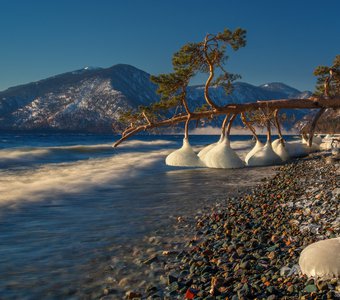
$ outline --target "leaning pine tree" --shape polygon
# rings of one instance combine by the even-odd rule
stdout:
[[[160,100],[148,106],[142,106],[136,111],[127,111],[121,115],[121,122],[126,125],[126,129],[122,132],[122,136],[113,146],[117,146],[122,142],[137,133],[162,126],[172,126],[179,123],[185,123],[183,147],[170,157],[166,163],[178,165],[193,165],[202,166],[205,154],[196,155],[191,148],[188,138],[189,121],[196,120],[197,124],[202,120],[210,120],[218,116],[225,116],[225,120],[222,125],[221,132],[221,140],[225,140],[226,148],[216,144],[210,147],[218,146],[221,153],[232,153],[228,143],[231,124],[237,115],[241,114],[241,118],[249,130],[257,137],[253,124],[263,123],[268,131],[268,141],[271,142],[270,128],[273,124],[278,130],[282,147],[284,147],[284,141],[281,134],[279,119],[279,109],[320,109],[312,123],[317,123],[318,116],[327,108],[340,109],[339,82],[339,71],[340,59],[338,55],[332,67],[320,67],[314,72],[319,77],[318,84],[320,92],[308,99],[288,99],[259,101],[240,104],[217,103],[210,97],[210,88],[219,86],[224,88],[226,95],[232,91],[232,82],[241,76],[227,72],[225,66],[228,58],[227,51],[231,49],[236,50],[246,45],[246,31],[240,28],[233,31],[226,29],[222,33],[212,34],[207,34],[202,42],[185,44],[172,58],[173,72],[156,76],[151,76],[151,80],[159,86],[157,91],[160,95]],[[204,96],[206,103],[202,106],[199,101],[187,97],[187,89],[191,79],[200,73],[208,75],[204,88]],[[310,129],[310,143],[311,145],[315,125],[311,124]],[[259,115],[260,119],[256,120]],[[221,164],[225,165],[226,161]]]
[[[122,138],[114,144],[117,146],[124,140],[138,132],[161,126],[169,126],[181,122],[185,122],[184,139],[188,141],[188,134],[189,122],[194,119],[198,120],[201,118],[210,118],[214,117],[221,107],[210,97],[209,92],[210,87],[222,86],[227,93],[232,92],[232,82],[241,76],[232,74],[225,70],[225,65],[228,58],[226,49],[230,48],[235,51],[245,46],[246,42],[245,36],[247,31],[239,28],[234,31],[227,29],[220,33],[216,34],[208,34],[203,41],[196,43],[189,43],[183,46],[179,51],[175,53],[172,60],[173,68],[173,72],[168,74],[162,74],[158,76],[151,76],[151,80],[159,86],[157,91],[160,95],[160,101],[149,106],[141,106],[137,112],[128,111],[121,116],[121,120],[129,126],[122,134]],[[208,75],[204,89],[205,105],[199,106],[194,100],[188,101],[187,94],[187,89],[191,79],[199,73],[205,73]],[[169,119],[169,114],[173,114]]]

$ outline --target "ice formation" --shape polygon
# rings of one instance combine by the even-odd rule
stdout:
[[[264,147],[261,148],[248,159],[248,166],[262,166],[278,164],[282,162],[281,158],[275,153],[270,142],[267,142]]]
[[[313,141],[311,147],[308,146],[309,142],[309,141],[304,138],[303,136],[302,139],[302,144],[306,145],[305,146],[305,148],[308,154],[309,153],[315,152],[320,150],[319,144],[314,142],[315,137],[314,136]]]
[[[264,145],[261,141],[257,140],[255,145],[250,152],[246,155],[245,160],[246,164],[248,164],[249,159],[258,151],[262,148],[264,147]]]
[[[287,151],[290,157],[302,157],[308,155],[309,152],[306,145],[299,141],[294,141],[296,142],[287,142],[285,145]]]
[[[242,161],[236,153],[230,146],[230,141],[224,136],[205,156],[204,161],[206,165],[211,168],[222,168],[226,169],[235,168],[239,168],[244,167],[244,163]]]
[[[183,141],[183,146],[179,149],[173,152],[166,157],[166,164],[172,166],[176,166],[195,167],[203,167],[205,166],[203,162],[197,155],[193,150],[188,140],[189,139],[184,138]]]
[[[286,161],[290,159],[289,153],[288,152],[285,146],[284,147],[280,141],[280,139],[276,139],[273,143],[272,141],[272,147],[274,151],[282,160],[282,161]]]
[[[216,143],[215,143],[208,145],[201,150],[198,154],[198,157],[200,157],[200,159],[204,161],[205,159],[206,154],[213,148],[221,141],[221,139]]]
[[[302,251],[299,259],[299,263],[302,273],[307,275],[309,277],[318,277],[322,279],[327,279],[340,276],[340,237],[319,241],[308,246]]]
[[[275,151],[277,147],[280,143],[280,139],[275,139],[272,143],[272,147],[274,151]]]

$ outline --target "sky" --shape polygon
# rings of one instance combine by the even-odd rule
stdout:
[[[0,92],[9,87],[40,80],[55,75],[91,66],[104,68],[121,63],[129,64],[155,75],[172,71],[171,58],[174,52],[188,42],[200,42],[207,33],[217,33],[226,28],[233,30],[239,27],[247,30],[247,46],[235,52],[229,49],[229,59],[226,69],[242,76],[242,81],[257,85],[272,82],[282,82],[301,90],[313,90],[315,83],[314,68],[319,65],[330,65],[336,55],[340,53],[340,1],[335,0],[206,0],[38,0],[0,0]],[[197,77],[197,82],[204,79]]]

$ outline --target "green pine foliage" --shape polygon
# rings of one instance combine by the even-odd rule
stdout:
[[[315,91],[315,95],[318,96],[325,96],[325,83],[327,79],[330,75],[331,72],[332,74],[331,79],[329,82],[329,89],[328,96],[331,97],[339,96],[340,94],[340,55],[337,55],[333,61],[333,65],[329,67],[327,66],[318,66],[314,71],[314,75],[318,77]]]
[[[208,34],[203,41],[196,43],[189,43],[183,46],[178,52],[174,53],[172,60],[173,72],[156,76],[151,76],[151,80],[158,85],[157,93],[160,95],[160,101],[156,102],[149,106],[140,107],[138,111],[134,112],[130,111],[122,114],[120,120],[126,124],[133,126],[144,124],[146,120],[145,115],[152,122],[156,122],[168,117],[171,113],[174,115],[185,114],[190,115],[191,109],[196,112],[208,110],[210,106],[199,107],[197,103],[188,103],[187,94],[187,88],[192,78],[200,73],[214,73],[214,77],[209,86],[220,86],[224,88],[227,94],[232,93],[232,82],[241,77],[226,71],[224,67],[228,58],[226,54],[228,46],[235,51],[246,45],[246,31],[240,28],[233,31],[226,29],[222,33],[212,34]]]

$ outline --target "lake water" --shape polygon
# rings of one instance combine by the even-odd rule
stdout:
[[[29,134],[1,133],[0,138],[0,299],[53,299],[68,298],[78,286],[82,286],[88,277],[95,276],[112,256],[120,255],[118,250],[121,245],[140,242],[146,236],[161,229],[167,228],[175,216],[193,214],[204,206],[253,184],[268,174],[268,168],[247,168],[235,170],[222,170],[203,168],[183,168],[166,166],[164,160],[169,153],[181,146],[183,136],[145,136],[127,141],[117,148],[112,148],[112,142],[118,138],[111,135],[70,134]],[[250,136],[232,136],[232,146],[242,158],[253,145]],[[190,142],[197,151],[205,145],[218,141],[219,136],[192,136]],[[78,290],[74,298],[82,298],[82,292]]]

